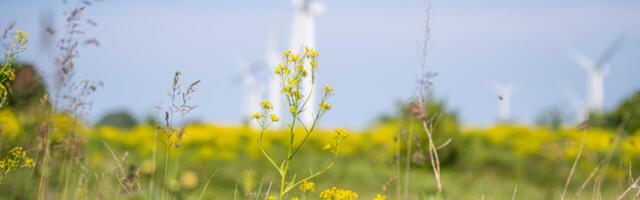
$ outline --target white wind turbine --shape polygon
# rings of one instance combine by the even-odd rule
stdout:
[[[237,67],[241,74],[242,82],[244,89],[244,96],[242,104],[242,109],[243,118],[247,119],[253,114],[259,111],[260,107],[259,106],[261,93],[262,91],[261,85],[256,78],[245,60],[241,58],[237,58]],[[250,126],[257,129],[258,125],[254,120],[249,120]]]
[[[575,110],[575,115],[574,119],[576,123],[580,123],[584,122],[587,118],[588,113],[586,109],[585,102],[582,100],[574,89],[568,86],[568,84],[564,84],[562,89],[563,89],[565,97],[569,99],[572,106]]]
[[[290,48],[295,52],[302,52],[303,48],[306,46],[310,48],[315,48],[315,20],[316,16],[324,13],[326,9],[326,5],[320,1],[312,0],[292,0],[294,11],[292,24],[292,28],[290,44]],[[305,109],[302,113],[302,122],[306,124],[311,124],[313,121],[313,114],[316,110],[316,99],[314,90],[312,90],[312,81],[310,77],[308,77],[303,80],[302,84],[304,88],[304,94],[310,94],[309,101]],[[307,62],[304,67],[309,71],[311,71],[309,64]]]
[[[615,40],[596,62],[574,49],[570,49],[570,55],[574,62],[587,73],[586,90],[586,96],[584,102],[584,107],[575,114],[582,115],[575,118],[579,119],[587,119],[589,112],[602,112],[604,108],[604,78],[608,73],[610,67],[608,63],[613,57],[622,43],[622,37],[620,37],[616,40]]]
[[[498,84],[500,85],[496,85],[495,89],[498,96],[499,101],[498,104],[498,117],[499,121],[504,122],[510,122],[511,120],[510,112],[511,100],[512,96],[515,91],[515,89],[513,85],[509,84]]]

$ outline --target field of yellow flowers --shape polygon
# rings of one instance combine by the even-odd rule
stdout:
[[[640,133],[624,138],[617,137],[615,131],[593,128],[584,131],[573,128],[567,128],[554,131],[546,128],[517,125],[501,124],[482,128],[465,128],[453,138],[453,142],[441,152],[444,167],[443,176],[448,198],[455,199],[479,198],[484,194],[496,198],[509,197],[516,184],[522,199],[554,198],[562,187],[562,183],[584,137],[583,161],[577,168],[576,176],[585,179],[594,167],[598,166],[599,159],[613,150],[613,155],[625,161],[637,160],[640,155]],[[176,179],[169,182],[169,189],[182,198],[195,199],[212,173],[217,172],[211,182],[206,194],[224,199],[240,196],[244,198],[253,197],[259,188],[266,190],[275,178],[261,154],[257,144],[259,130],[245,126],[229,126],[210,124],[192,124],[187,126],[179,150],[171,153],[171,159],[176,159]],[[395,198],[397,179],[403,179],[402,174],[396,173],[395,160],[404,158],[397,153],[407,148],[397,140],[402,128],[392,124],[381,124],[359,131],[352,131],[342,150],[342,156],[337,164],[323,176],[314,179],[309,189],[293,191],[296,196],[305,195],[312,199],[327,194],[325,190],[345,189],[354,192],[362,199],[371,199],[380,194]],[[57,128],[52,134],[54,141],[60,140],[74,130],[79,137],[88,142],[85,149],[87,168],[95,175],[108,172],[120,164],[135,171],[142,183],[152,181],[153,174],[162,167],[162,158],[153,155],[161,141],[157,136],[159,130],[151,125],[140,125],[130,129],[122,129],[106,126],[90,128],[80,123],[74,123],[71,117],[64,115],[57,115],[53,118]],[[293,166],[300,171],[305,171],[304,167],[316,168],[329,162],[330,152],[322,148],[330,142],[334,134],[331,130],[321,130],[310,136],[308,145],[298,161],[303,166]],[[29,119],[18,116],[9,109],[2,109],[0,118],[6,143],[19,143],[24,134]],[[410,189],[421,193],[410,195],[416,197],[434,190],[433,180],[424,161],[418,161],[413,154],[411,169]],[[263,145],[266,150],[272,152],[284,152],[288,137],[288,130],[269,130],[264,133]],[[14,198],[31,196],[12,192],[32,183],[23,183],[19,185],[5,184],[0,192]],[[624,168],[610,167],[605,174],[610,180],[616,180],[625,174]],[[8,183],[33,173],[24,170],[6,178]],[[99,193],[103,184],[96,184],[86,192]],[[606,186],[603,190],[616,190]],[[482,184],[492,184],[488,188]],[[103,143],[108,144],[110,152]]]

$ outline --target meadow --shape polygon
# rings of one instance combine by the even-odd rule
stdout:
[[[425,69],[430,30],[428,15],[423,40],[421,71],[416,97],[399,102],[393,113],[378,116],[376,121],[365,128],[354,130],[319,125],[326,113],[332,111],[331,97],[348,92],[328,85],[316,85],[317,71],[322,70],[322,52],[307,47],[281,52],[279,63],[273,72],[279,80],[286,113],[276,116],[272,102],[261,100],[256,113],[246,117],[247,121],[241,124],[223,124],[190,120],[189,113],[199,107],[190,102],[205,82],[183,82],[190,75],[176,71],[171,80],[166,80],[168,106],[148,105],[161,114],[137,123],[129,114],[113,115],[93,124],[82,119],[91,110],[92,94],[105,86],[102,82],[78,79],[75,74],[82,44],[89,45],[98,43],[94,38],[84,36],[80,24],[88,23],[81,17],[87,6],[71,9],[66,19],[66,27],[57,45],[60,56],[55,59],[57,70],[53,83],[46,83],[36,68],[18,60],[33,34],[18,30],[21,24],[9,23],[2,35],[3,57],[0,75],[0,199],[249,199],[284,200],[321,199],[325,200],[386,199],[563,199],[639,199],[640,149],[640,93],[629,97],[614,110],[590,115],[588,120],[578,125],[560,122],[554,116],[540,120],[538,124],[522,124],[505,121],[485,126],[468,126],[458,120],[457,112],[448,107],[446,100],[435,97],[429,79],[434,75]],[[301,118],[312,103],[318,108],[309,124]],[[319,98],[317,102],[309,101],[313,89]]]

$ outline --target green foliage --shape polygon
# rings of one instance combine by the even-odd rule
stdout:
[[[619,124],[623,124],[623,127],[626,132],[632,134],[638,132],[640,129],[640,91],[637,91],[632,95],[624,100],[622,102],[615,110],[607,114],[606,119],[608,125],[613,128],[618,126]]]
[[[15,108],[18,110],[23,110],[32,106],[39,104],[41,99],[47,94],[47,88],[42,77],[35,67],[31,64],[15,63],[14,66],[16,66],[15,73],[15,79],[10,87],[12,92],[9,96],[8,102],[8,106]]]
[[[127,111],[123,110],[119,110],[121,111],[113,111],[105,115],[100,119],[96,125],[97,126],[110,126],[118,128],[129,129],[135,127],[138,123],[136,119]]]
[[[555,107],[551,107],[540,112],[536,118],[535,123],[536,125],[545,127],[549,128],[553,130],[557,130],[560,129],[563,124],[565,120],[564,121],[565,118],[563,113],[559,108]]]

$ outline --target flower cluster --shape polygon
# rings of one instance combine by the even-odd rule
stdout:
[[[358,194],[357,193],[350,190],[338,189],[335,187],[330,188],[332,189],[327,189],[320,193],[319,197],[324,200],[357,200],[358,196]]]
[[[318,52],[305,46],[305,52],[301,54],[295,54],[290,50],[285,51],[283,57],[283,63],[277,66],[275,72],[280,77],[282,85],[282,93],[285,94],[286,100],[290,108],[289,112],[295,116],[304,109],[310,94],[303,94],[304,87],[314,87],[307,85],[304,86],[300,83],[306,78],[311,78],[311,83],[315,85],[315,77],[318,67]],[[311,67],[304,67],[309,66]]]
[[[25,167],[32,168],[35,166],[35,160],[27,156],[26,151],[24,151],[22,147],[15,147],[9,151],[9,156],[5,158],[0,161],[0,169],[2,172],[2,174],[0,174],[0,182],[1,184],[5,176],[6,176],[17,169]]]
[[[303,192],[309,192],[309,191],[313,192],[315,189],[315,184],[312,182],[307,181],[305,180],[299,187],[299,189]]]
[[[251,115],[250,119],[254,119],[257,121],[259,125],[262,129],[266,129],[270,124],[275,122],[279,122],[281,120],[274,114],[269,114],[270,112],[273,108],[273,104],[266,100],[262,100],[260,104],[262,110]],[[269,116],[268,118],[266,117]]]
[[[0,70],[0,107],[6,102],[8,94],[8,86],[9,82],[15,79],[14,69],[13,68],[13,64],[20,53],[21,53],[25,50],[25,46],[28,41],[27,36],[27,32],[25,32],[18,30],[13,38],[15,40],[13,44],[8,46],[7,50],[4,54],[4,58]]]
[[[350,134],[347,130],[340,128],[334,129],[334,131],[335,134],[331,143],[326,144],[323,148],[323,150],[330,150],[335,153],[337,154],[339,152],[340,148],[344,143],[346,140],[350,135]]]
[[[376,200],[386,200],[386,196],[385,195],[377,194],[375,198],[373,199]]]

